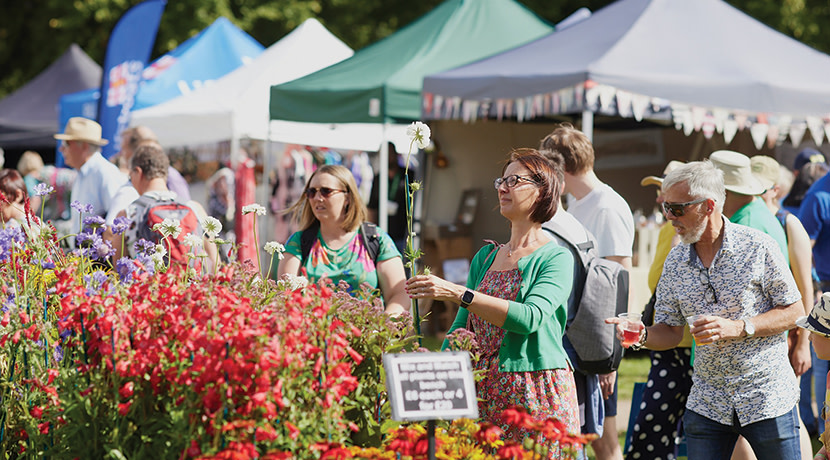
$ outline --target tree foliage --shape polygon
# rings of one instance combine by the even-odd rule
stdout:
[[[443,0],[422,0],[418,2],[399,0],[168,0],[155,45],[153,59],[171,50],[209,25],[219,16],[227,17],[265,46],[269,46],[310,17],[316,17],[333,33],[354,49],[360,49],[387,36],[421,16],[439,4]],[[66,50],[71,43],[76,42],[97,62],[102,63],[109,33],[122,14],[140,0],[19,0],[0,2],[0,90],[0,98],[21,86],[42,71]],[[821,33],[821,25],[830,24],[830,4],[825,0],[729,0],[729,3],[768,25],[823,52],[830,52],[830,35]],[[612,2],[608,0],[518,0],[552,25],[583,6],[595,11]]]

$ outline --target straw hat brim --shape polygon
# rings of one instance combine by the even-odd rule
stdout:
[[[109,142],[105,139],[87,139],[76,136],[64,134],[54,134],[53,137],[58,140],[62,140],[79,141],[86,142],[94,145],[101,146],[107,145]]]

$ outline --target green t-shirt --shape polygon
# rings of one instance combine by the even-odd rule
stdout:
[[[737,211],[729,218],[730,222],[750,227],[768,234],[777,242],[788,264],[789,264],[789,258],[786,235],[782,226],[775,216],[761,199],[757,198],[741,208]]]
[[[336,250],[329,248],[322,239],[318,230],[317,238],[311,248],[308,258],[302,265],[306,270],[308,277],[311,281],[316,281],[325,275],[336,284],[343,280],[349,284],[351,291],[357,291],[364,282],[378,289],[378,279],[376,267],[368,252],[358,230],[350,241],[341,248]],[[377,228],[377,233],[380,240],[380,246],[377,260],[382,261],[401,256],[390,236],[383,229]],[[301,239],[302,231],[293,233],[286,245],[286,252],[302,260]]]

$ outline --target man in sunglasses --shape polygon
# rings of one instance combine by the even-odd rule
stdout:
[[[697,343],[692,386],[683,418],[689,459],[729,459],[739,435],[748,441],[759,460],[797,460],[801,458],[796,407],[800,394],[788,359],[785,333],[803,312],[800,294],[782,252],[773,238],[753,228],[733,223],[722,214],[725,200],[724,175],[711,161],[697,161],[681,166],[669,173],[663,181],[663,209],[682,241],[668,255],[657,289],[654,325],[642,328],[638,345],[654,350],[672,349],[680,342],[687,316],[703,315],[692,324],[691,332]],[[618,318],[609,318],[605,322],[617,324],[617,334],[622,339],[623,332]]]

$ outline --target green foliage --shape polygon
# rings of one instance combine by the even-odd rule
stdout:
[[[440,4],[442,0],[425,0],[418,2],[394,0],[169,0],[159,30],[153,56],[157,57],[171,50],[209,25],[219,16],[226,16],[265,46],[269,46],[310,17],[316,17],[330,30],[354,49],[360,49],[397,31]],[[0,77],[0,98],[23,85],[44,69],[67,49],[72,42],[78,43],[96,62],[102,63],[110,31],[122,14],[139,0],[33,0],[0,2],[0,63],[4,73]],[[825,0],[728,0],[731,4],[768,25],[823,52],[830,52],[830,35],[822,34],[821,26],[830,22],[830,6]],[[518,0],[553,25],[583,6],[595,11],[612,2],[608,0]]]

